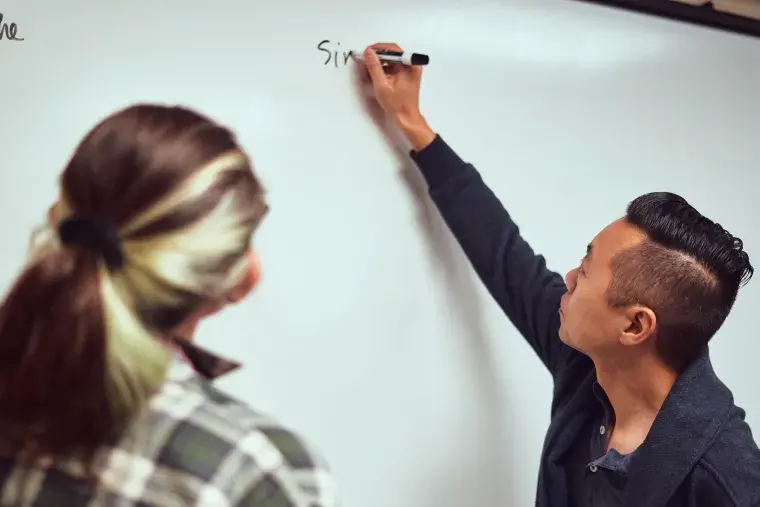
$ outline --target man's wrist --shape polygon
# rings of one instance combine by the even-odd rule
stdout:
[[[420,114],[416,114],[412,116],[397,116],[396,122],[414,151],[418,152],[422,150],[432,143],[436,136],[435,132],[430,128],[424,117]]]

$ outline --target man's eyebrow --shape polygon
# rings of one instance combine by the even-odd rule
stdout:
[[[593,247],[591,243],[590,242],[587,246],[586,251],[586,258],[588,258],[591,256]]]

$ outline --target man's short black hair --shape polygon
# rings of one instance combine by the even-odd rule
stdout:
[[[612,261],[613,277],[607,292],[608,302],[615,307],[639,304],[649,307],[657,316],[656,347],[666,363],[677,371],[681,370],[697,357],[724,322],[734,303],[740,286],[749,281],[754,271],[741,240],[701,214],[683,198],[673,193],[658,192],[641,195],[627,206],[626,220],[644,232],[647,237],[641,244],[617,254]]]

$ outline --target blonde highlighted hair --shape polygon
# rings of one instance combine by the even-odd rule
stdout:
[[[146,404],[165,381],[170,355],[158,338],[179,325],[204,305],[219,302],[245,278],[250,268],[248,255],[252,233],[267,210],[263,191],[248,160],[229,130],[188,109],[141,104],[121,111],[105,119],[84,137],[61,177],[59,201],[51,208],[47,226],[33,236],[29,261],[0,308],[0,400],[0,442],[12,452],[54,455],[81,451],[88,458]],[[118,268],[110,267],[99,253],[82,246],[63,245],[57,231],[62,221],[79,216],[92,217],[109,224],[117,234],[123,261]]]

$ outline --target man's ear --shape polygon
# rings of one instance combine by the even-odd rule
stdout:
[[[628,324],[620,336],[620,341],[623,345],[632,346],[637,345],[642,343],[655,334],[657,323],[656,315],[649,307],[635,305],[625,310],[625,314]]]

